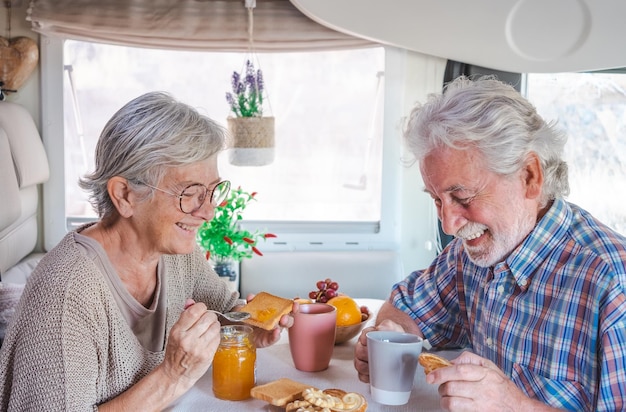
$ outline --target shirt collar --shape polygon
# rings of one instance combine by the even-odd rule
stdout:
[[[562,199],[556,199],[549,209],[522,243],[510,254],[505,263],[508,265],[520,288],[525,291],[529,286],[532,276],[536,270],[562,240],[563,235],[565,234],[569,227],[573,218],[573,213],[568,203]]]

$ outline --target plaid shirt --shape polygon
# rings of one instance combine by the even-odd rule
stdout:
[[[506,260],[490,268],[475,266],[464,252],[462,243],[457,239],[450,243],[428,269],[414,272],[394,286],[390,299],[392,304],[412,317],[433,346],[442,347],[464,346],[495,363],[528,395],[552,406],[578,411],[626,411],[626,239],[597,221],[587,212],[562,200],[556,200],[550,209],[520,246],[514,250]]]

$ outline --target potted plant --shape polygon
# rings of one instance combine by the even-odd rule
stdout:
[[[241,228],[240,222],[242,218],[242,213],[250,202],[255,200],[256,192],[249,193],[239,188],[231,190],[226,200],[216,207],[214,219],[203,224],[197,232],[197,241],[201,248],[206,251],[206,259],[210,260],[217,274],[227,279],[234,290],[238,289],[239,262],[245,258],[252,258],[255,254],[259,256],[264,255],[257,247],[259,241],[276,237],[273,233],[252,232]]]
[[[244,73],[233,72],[231,79],[231,91],[226,93],[226,99],[230,107],[230,115],[227,120],[228,128],[233,139],[229,156],[230,163],[234,165],[247,166],[260,166],[272,163],[274,158],[274,117],[263,117],[264,90],[264,81],[261,69],[256,69],[251,61],[247,59]]]

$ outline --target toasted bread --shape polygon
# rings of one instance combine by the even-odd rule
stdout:
[[[292,310],[293,304],[293,300],[279,297],[265,292],[260,292],[246,305],[236,310],[247,312],[251,314],[250,318],[246,319],[244,322],[250,325],[262,328],[268,330],[274,329],[277,325],[282,315],[287,314]]]
[[[423,366],[425,375],[433,371],[440,368],[453,365],[450,361],[434,354],[426,352],[422,352],[418,358],[418,362]]]
[[[288,403],[285,409],[286,412],[297,412],[301,411],[308,412],[326,411],[339,412],[365,412],[368,405],[366,399],[361,394],[354,392],[347,393],[345,390],[333,388],[321,391],[314,388],[308,388],[302,391],[302,398]]]
[[[283,378],[264,384],[256,386],[251,389],[251,396],[269,403],[276,406],[283,407],[293,401],[302,397],[302,391],[305,389],[310,388],[310,385],[301,383],[287,378]]]

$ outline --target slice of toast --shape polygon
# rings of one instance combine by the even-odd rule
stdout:
[[[295,400],[301,398],[303,390],[311,387],[310,385],[301,383],[287,378],[283,378],[264,384],[256,386],[251,389],[251,396],[269,403],[276,406],[282,407]]]
[[[251,317],[243,322],[250,325],[262,328],[268,330],[274,329],[277,325],[282,315],[287,314],[292,310],[293,304],[293,300],[280,297],[264,292],[260,292],[246,305],[238,309],[238,311],[250,312]]]

